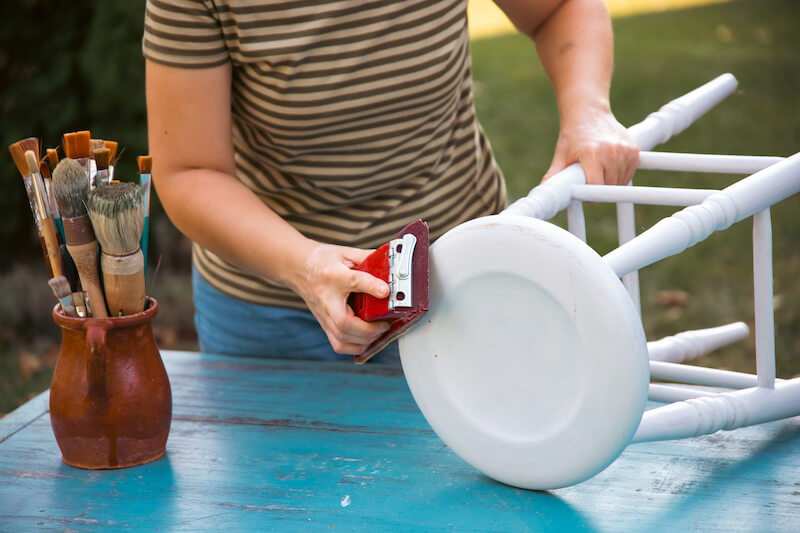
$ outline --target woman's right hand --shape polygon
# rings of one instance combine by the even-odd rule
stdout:
[[[327,335],[334,350],[343,354],[359,354],[389,326],[386,322],[366,322],[359,319],[346,302],[351,292],[364,292],[381,299],[388,296],[388,284],[369,274],[351,269],[369,256],[369,251],[319,243],[308,239],[274,212],[236,177],[232,139],[231,96],[232,66],[228,63],[214,68],[186,69],[166,66],[147,60],[147,88],[148,132],[153,165],[153,177],[161,202],[170,218],[180,231],[204,248],[245,271],[288,286],[303,298]]]
[[[304,267],[288,280],[290,287],[303,298],[325,332],[335,352],[354,355],[361,353],[379,336],[390,328],[386,321],[367,322],[360,319],[348,304],[348,298],[351,293],[366,293],[378,298],[386,298],[389,294],[388,283],[370,274],[353,269],[369,255],[371,251],[348,247],[320,243],[315,246],[306,257]]]

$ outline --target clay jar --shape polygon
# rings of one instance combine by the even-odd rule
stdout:
[[[50,395],[50,415],[52,428],[64,462],[75,467],[91,469],[108,469],[129,467],[155,460],[164,454],[171,421],[172,405],[170,384],[152,332],[152,321],[159,309],[156,300],[148,297],[144,312],[122,317],[106,318],[75,318],[65,316],[57,304],[53,311],[53,318],[62,330],[62,342],[52,381]]]

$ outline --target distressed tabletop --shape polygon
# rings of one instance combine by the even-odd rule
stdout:
[[[798,531],[800,520],[800,418],[688,440],[631,445],[605,472],[577,486],[548,492],[523,491],[493,482],[455,456],[432,431],[416,407],[400,370],[373,364],[302,362],[237,358],[165,350],[164,357],[173,390],[173,421],[165,457],[149,464],[124,470],[84,471],[63,464],[49,424],[47,391],[0,420],[0,532],[133,530],[152,531],[575,531]]]

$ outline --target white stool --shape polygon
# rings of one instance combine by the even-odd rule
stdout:
[[[736,78],[726,74],[669,103],[629,130],[642,150],[639,168],[753,174],[722,190],[586,185],[582,168],[576,163],[531,191],[499,215],[472,220],[449,231],[430,248],[430,311],[418,326],[400,340],[401,361],[412,394],[431,427],[456,454],[489,476],[516,487],[550,489],[578,483],[602,471],[632,442],[685,438],[800,415],[800,379],[775,380],[770,206],[800,191],[800,154],[787,158],[656,153],[645,151],[677,134],[736,89]],[[750,334],[744,323],[682,333],[648,344],[640,318],[637,270],[698,243],[712,234],[753,215],[757,376],[679,364]],[[586,242],[581,201],[618,202],[619,247],[601,258]],[[633,203],[687,206],[636,237],[633,218]],[[649,377],[737,390],[718,393],[673,385],[649,383]],[[544,221],[566,207],[570,232]],[[673,403],[644,412],[649,398]]]

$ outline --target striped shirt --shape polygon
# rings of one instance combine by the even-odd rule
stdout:
[[[408,223],[421,218],[429,224],[432,240],[465,220],[499,212],[506,204],[505,184],[474,113],[465,0],[147,0],[143,52],[152,61],[179,68],[208,68],[232,62],[232,115],[236,176],[276,213],[308,237],[322,242],[373,249],[389,240]],[[260,304],[305,309],[305,303],[289,289],[244,272],[196,243],[193,248],[193,264],[211,285],[229,296]]]

